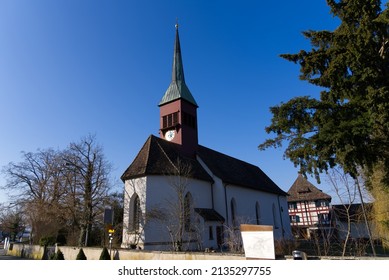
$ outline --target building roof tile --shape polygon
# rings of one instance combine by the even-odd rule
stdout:
[[[149,175],[172,175],[177,174],[176,163],[178,161],[185,163],[190,164],[192,172],[189,177],[213,183],[214,181],[198,160],[184,156],[180,150],[181,146],[179,145],[151,135],[147,140],[132,163],[126,170],[120,178],[124,181],[128,179],[141,177]],[[198,157],[205,163],[212,173],[221,179],[224,183],[281,195],[287,195],[284,191],[279,188],[260,168],[248,163],[199,145],[198,150]]]
[[[313,201],[321,199],[331,201],[331,196],[323,192],[308,181],[302,174],[298,174],[297,178],[288,191],[289,196],[288,197],[288,202],[307,201]]]

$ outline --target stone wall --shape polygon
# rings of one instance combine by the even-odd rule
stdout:
[[[111,252],[113,259],[120,260],[245,260],[244,255],[239,255],[215,253],[189,252],[173,252],[151,251],[117,249],[113,249]],[[19,256],[26,258],[41,260],[44,252],[44,247],[36,245],[16,244],[12,244],[11,248],[7,252],[8,255]],[[76,260],[76,257],[80,249],[79,247],[59,246],[57,247],[51,247],[47,248],[49,255],[54,253],[56,249],[60,249],[64,255],[65,260]],[[89,247],[85,248],[82,248],[88,260],[99,260],[103,248],[94,248]]]

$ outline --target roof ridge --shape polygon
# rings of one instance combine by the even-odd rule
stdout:
[[[147,150],[147,156],[146,163],[143,167],[142,165],[143,170],[144,168],[143,172],[147,172],[146,171],[148,165],[149,157],[149,153],[151,145],[151,143],[153,135],[150,135],[147,139],[145,143],[144,143],[139,151],[130,165],[124,172],[121,177],[121,178],[124,182],[124,179],[125,175],[130,168],[131,168],[132,164],[138,160],[142,160],[140,158],[143,153],[142,152],[143,150]]]
[[[281,189],[259,166],[249,163],[237,158],[203,146],[199,145],[198,153],[197,153],[200,158],[211,171],[215,175],[221,179],[225,183],[268,192],[286,195],[286,192]]]
[[[157,144],[160,149],[165,156],[172,165],[176,170],[177,171],[179,171],[176,165],[175,165],[167,154],[166,152],[162,147],[159,142],[160,141],[156,141]]]
[[[149,136],[141,150],[147,145],[148,145],[146,149],[147,149],[147,155],[145,169],[145,173],[147,173],[147,170],[149,165],[150,157],[151,141],[153,141],[154,134],[153,136],[152,134],[150,135]]]
[[[227,157],[243,163],[247,165],[249,165],[256,168],[260,169],[257,165],[250,163],[235,157],[229,155],[218,151],[201,145],[197,145],[200,146],[201,146],[201,147],[209,150],[224,156],[225,157]]]

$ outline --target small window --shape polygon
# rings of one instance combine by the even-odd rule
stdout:
[[[329,202],[326,200],[319,200],[315,201],[315,203],[316,207],[327,207],[329,206]]]
[[[163,122],[162,127],[164,128],[168,127],[167,120],[167,116],[163,116],[162,118]]]
[[[256,220],[256,224],[259,225],[260,225],[261,215],[260,211],[260,207],[259,202],[256,202],[255,208]]]
[[[289,202],[288,205],[288,209],[291,210],[297,210],[297,203],[295,202]]]
[[[178,123],[178,112],[174,112],[176,113],[173,113],[173,125],[177,125]]]
[[[139,196],[135,193],[132,198],[130,204],[130,212],[131,210],[130,216],[129,227],[130,231],[135,231],[135,232],[139,231],[141,220],[141,214],[140,201]]]
[[[279,227],[278,219],[277,214],[279,213],[277,213],[275,204],[273,202],[272,208],[272,212],[273,218],[274,228],[278,229]]]
[[[168,118],[168,127],[171,127],[173,124],[173,118],[172,114],[171,114],[167,116]]]
[[[162,119],[162,128],[169,128],[174,126],[178,124],[179,120],[179,116],[178,112],[174,112],[174,113],[167,115],[163,116]]]
[[[190,231],[192,230],[192,225],[191,225],[193,206],[193,200],[190,192],[189,192],[185,195],[184,200],[184,225],[185,231],[189,232]]]
[[[232,198],[230,203],[231,211],[231,215],[232,225],[234,228],[237,227],[236,212],[236,203],[234,198]]]
[[[290,222],[293,223],[299,223],[300,221],[300,216],[296,215],[291,215],[290,218]]]
[[[189,114],[184,112],[183,115],[183,124],[190,126],[188,127],[196,128],[196,118],[193,116]]]
[[[329,223],[329,215],[326,213],[320,213],[322,214],[318,214],[319,225],[320,224],[325,224]]]
[[[213,226],[209,226],[209,240],[213,240],[214,238],[213,230]]]

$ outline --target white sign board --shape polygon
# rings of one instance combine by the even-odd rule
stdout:
[[[274,260],[275,258],[274,238],[273,233],[273,226],[253,225],[247,224],[243,224],[240,226],[243,243],[245,253],[245,257],[249,259],[267,259]]]

